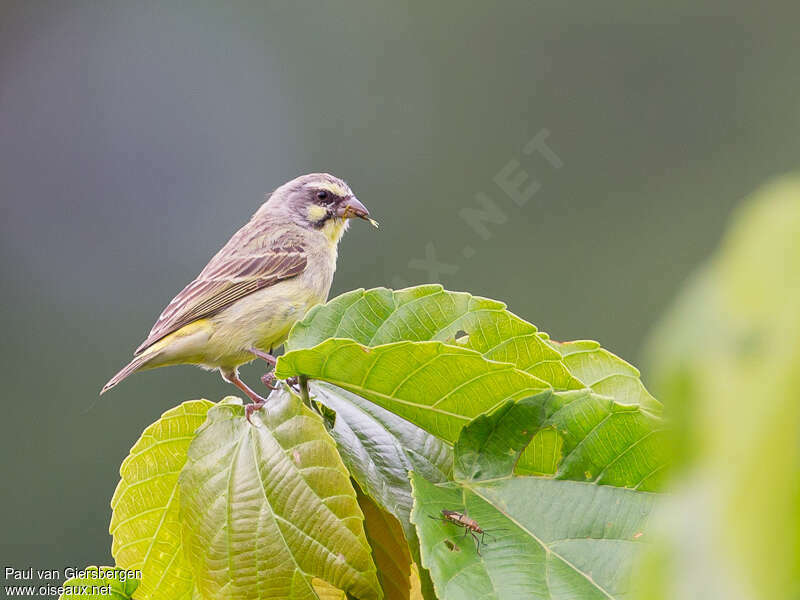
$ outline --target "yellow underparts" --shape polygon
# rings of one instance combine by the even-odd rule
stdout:
[[[143,354],[155,357],[142,368],[146,369],[177,364],[202,364],[207,355],[203,348],[213,333],[213,323],[207,318],[189,323],[176,331],[166,336],[145,350]]]
[[[310,284],[304,277],[287,280],[248,295],[213,316],[193,322],[164,338],[146,350],[144,354],[154,356],[141,368],[146,369],[178,364],[194,364],[210,369],[218,368],[233,369],[256,358],[249,350],[255,347],[266,352],[279,347],[285,340],[292,325],[304,315],[313,306],[324,301],[328,290]]]

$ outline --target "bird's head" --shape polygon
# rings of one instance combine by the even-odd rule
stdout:
[[[301,176],[283,185],[274,192],[264,206],[268,210],[279,211],[299,225],[320,231],[335,242],[340,238],[349,225],[349,220],[355,217],[363,219],[377,227],[377,222],[371,219],[368,210],[355,196],[350,188],[343,180],[326,173],[316,173]]]

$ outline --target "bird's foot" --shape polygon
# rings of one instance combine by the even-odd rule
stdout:
[[[251,420],[251,416],[254,411],[263,408],[266,403],[266,399],[259,395],[242,381],[239,377],[237,372],[234,368],[233,370],[220,370],[222,376],[224,380],[234,385],[242,391],[252,402],[245,406],[245,415],[247,419],[251,424],[255,425]]]
[[[266,402],[263,400],[259,401],[254,401],[249,404],[245,405],[245,415],[247,420],[251,425],[255,425],[251,419],[252,414],[256,411],[261,410],[265,406]]]
[[[271,390],[275,390],[278,386],[276,385],[277,379],[273,372],[270,371],[261,376],[261,380],[264,385]]]
[[[268,372],[261,376],[261,381],[268,389],[273,390],[278,389],[278,380],[274,373],[275,372]],[[301,390],[298,376],[293,376],[285,379],[285,383],[296,393],[300,394]]]

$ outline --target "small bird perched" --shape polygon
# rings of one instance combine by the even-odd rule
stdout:
[[[235,385],[253,401],[247,407],[247,416],[264,405],[265,400],[239,378],[238,367],[259,357],[274,366],[276,360],[270,352],[283,343],[291,327],[313,306],[326,301],[336,266],[338,244],[352,217],[359,217],[378,227],[345,182],[329,174],[316,173],[298,177],[275,190],[253,216],[211,260],[198,276],[171,301],[161,314],[146,339],[136,350],[134,359],[101,388],[101,395],[135,372],[174,364],[194,364],[210,370],[218,369],[225,380]]]

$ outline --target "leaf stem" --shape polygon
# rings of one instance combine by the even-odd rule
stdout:
[[[301,393],[301,397],[303,402],[306,406],[311,407],[309,392],[308,381],[308,377],[305,375],[299,375],[299,382]]]

